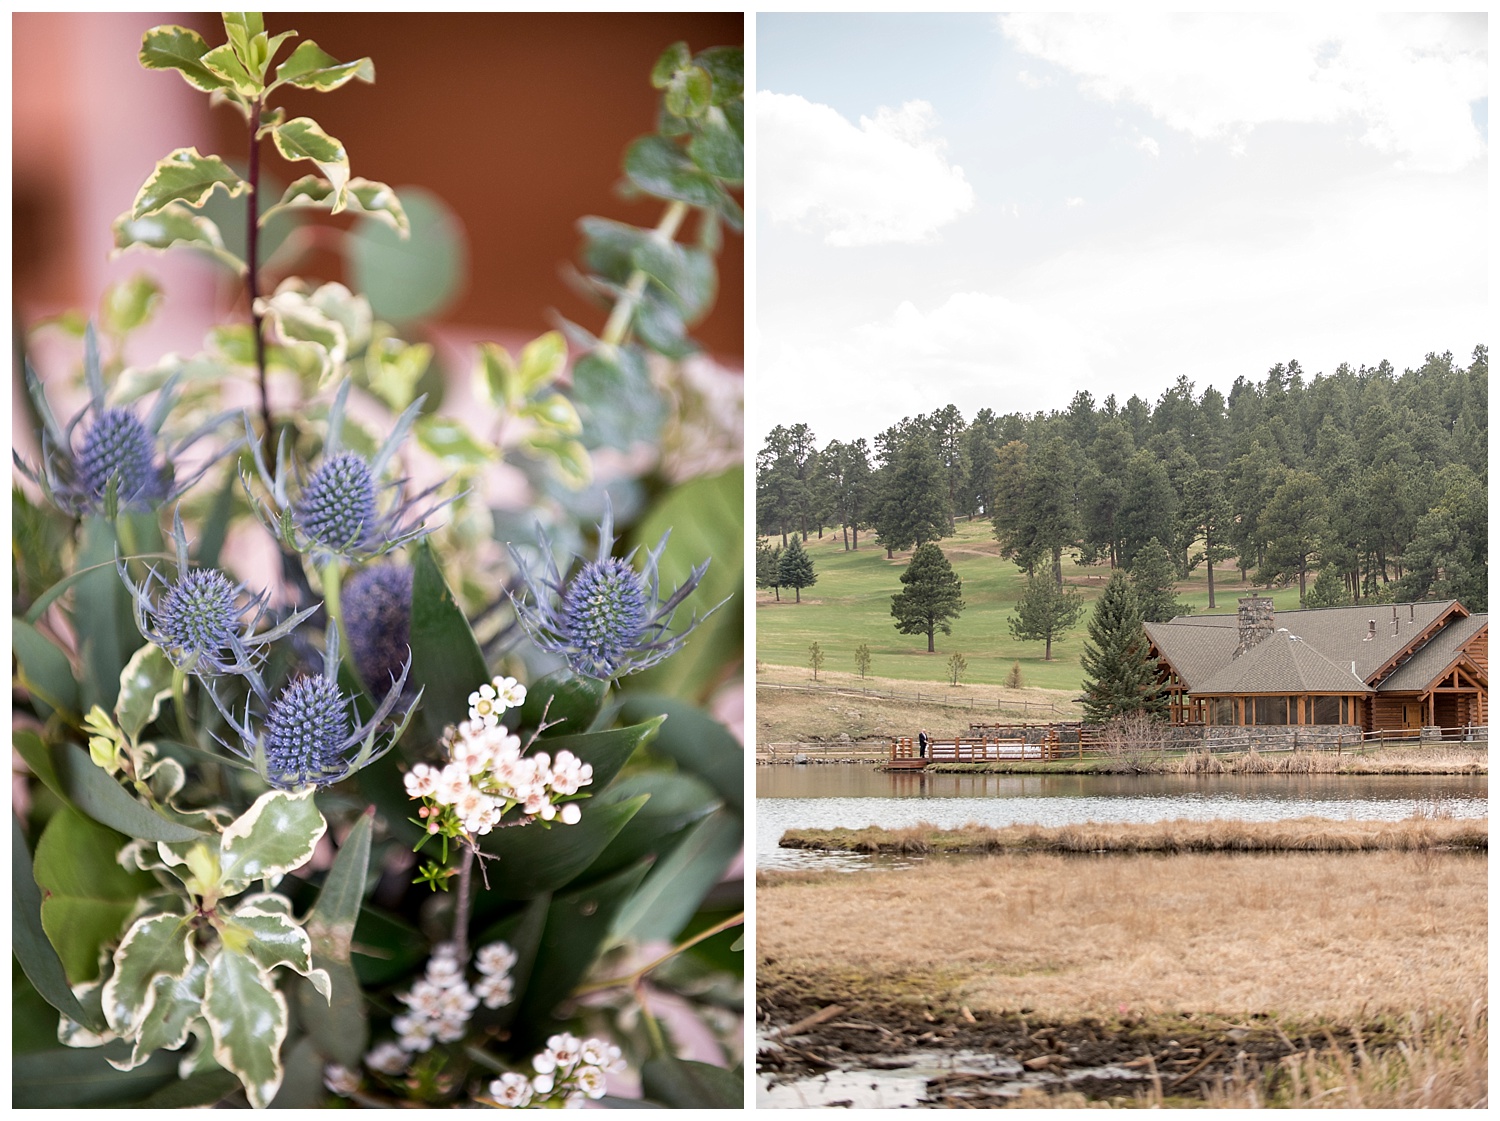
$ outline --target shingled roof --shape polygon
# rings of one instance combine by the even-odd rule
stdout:
[[[1146,624],[1146,632],[1165,661],[1177,672],[1191,693],[1367,692],[1371,683],[1380,692],[1420,689],[1452,662],[1459,646],[1487,625],[1487,616],[1471,616],[1457,600],[1284,611],[1275,615],[1276,632],[1236,659],[1239,631],[1238,614],[1179,616],[1165,623]],[[1417,643],[1423,646],[1402,665],[1399,660]]]

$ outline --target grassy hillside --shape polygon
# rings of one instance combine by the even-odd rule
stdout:
[[[1043,662],[1043,643],[1015,640],[1007,623],[1024,585],[1024,575],[1013,562],[1000,558],[989,521],[959,522],[956,535],[939,543],[961,581],[965,610],[953,624],[952,636],[937,635],[937,653],[927,654],[925,635],[900,635],[890,613],[891,597],[902,589],[899,578],[911,554],[904,552],[887,561],[884,550],[862,536],[860,550],[846,552],[836,530],[805,543],[817,571],[817,584],[803,590],[800,606],[791,590],[783,589],[780,603],[765,589],[757,593],[757,659],[765,663],[797,667],[807,665],[809,644],[818,640],[826,656],[825,670],[855,672],[854,649],[863,642],[871,649],[871,675],[910,681],[945,681],[949,656],[958,651],[968,660],[964,682],[1001,684],[1015,660],[1020,660],[1025,687],[1070,690],[1082,687],[1081,656],[1089,613],[1111,574],[1108,565],[1084,568],[1064,559],[1064,581],[1083,590],[1089,609],[1076,628],[1052,644],[1053,661]],[[1266,592],[1239,581],[1238,569],[1222,565],[1215,569],[1216,613],[1232,613],[1239,595]],[[1207,609],[1207,576],[1201,565],[1178,589],[1178,599],[1201,613]],[[1297,608],[1297,588],[1293,586],[1271,592],[1279,611]]]

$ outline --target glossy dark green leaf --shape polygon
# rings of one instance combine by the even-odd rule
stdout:
[[[528,686],[526,701],[520,710],[518,728],[529,729],[538,727],[545,716],[548,726],[543,735],[548,739],[585,732],[591,726],[601,709],[608,690],[606,682],[578,675],[567,669],[550,673]]]
[[[363,994],[351,962],[350,949],[363,901],[374,817],[374,810],[361,814],[343,843],[325,879],[316,904],[303,923],[312,945],[312,964],[329,972],[332,999],[326,1001],[305,978],[297,979],[296,988],[299,1021],[320,1054],[351,1069],[358,1067],[369,1037]]]
[[[357,773],[356,780],[361,794],[376,808],[383,830],[404,846],[411,849],[423,835],[422,829],[409,820],[416,816],[416,805],[406,793],[396,751],[391,751]],[[407,740],[415,740],[413,733],[408,729]]]
[[[86,751],[74,744],[62,744],[52,750],[53,761],[70,799],[77,808],[95,821],[136,839],[174,842],[202,840],[204,832],[168,819],[135,799],[120,786],[118,782],[91,761]]]
[[[646,871],[644,862],[589,887],[552,898],[541,946],[513,1022],[515,1035],[523,1042],[541,1040],[560,1029],[553,1013],[588,972],[607,937],[617,911],[637,888]]]
[[[721,474],[697,478],[673,489],[640,521],[631,534],[631,544],[652,547],[668,529],[672,531],[659,565],[663,587],[677,587],[705,558],[711,561],[699,587],[676,612],[679,629],[696,613],[700,616],[728,598],[688,638],[684,651],[631,679],[633,690],[671,693],[680,698],[705,701],[715,689],[736,677],[742,667],[744,646],[743,476],[742,469],[736,468]]]
[[[120,675],[133,652],[143,641],[133,622],[128,593],[114,567],[116,540],[114,528],[104,517],[92,516],[84,519],[77,566],[94,569],[75,584],[73,620],[84,665],[85,690],[80,702],[85,710],[95,704],[112,711],[117,696]]]
[[[483,1008],[476,1010],[476,1021],[480,1027],[508,1029],[525,998],[528,981],[534,970],[536,958],[541,948],[547,917],[552,901],[551,894],[543,894],[531,900],[520,910],[504,921],[490,926],[482,936],[473,940],[476,948],[498,941],[505,941],[518,956],[512,972],[514,984],[511,1002],[494,1010]]]
[[[126,871],[114,858],[126,839],[65,806],[52,817],[37,844],[33,873],[37,885],[42,889],[41,919],[43,927],[56,950],[71,983],[77,984],[97,978],[100,948],[119,939],[140,895],[156,886],[153,878],[144,873]]]
[[[102,1015],[90,1016],[83,1008],[69,986],[61,960],[43,928],[41,917],[42,894],[34,879],[30,852],[18,821],[12,816],[12,883],[13,905],[12,938],[13,951],[27,977],[40,995],[54,1008],[75,1021],[95,1031],[105,1030],[107,1026]]]
[[[321,1106],[329,1096],[323,1081],[324,1068],[328,1059],[310,1037],[304,1036],[284,1048],[284,1072],[280,1086],[270,1104],[271,1109],[312,1109]],[[355,1064],[342,1064],[357,1070],[360,1052],[356,1052]]]
[[[367,987],[384,985],[403,977],[428,957],[428,940],[419,930],[397,917],[367,906],[361,910],[353,939],[351,960],[361,984]]]
[[[745,775],[745,755],[737,740],[724,726],[693,706],[662,695],[634,695],[626,698],[620,710],[623,719],[638,719],[646,713],[664,713],[668,717],[653,743],[653,751],[671,758],[683,769],[704,778],[735,813],[743,815]]]
[[[432,743],[440,738],[445,727],[468,719],[468,696],[491,678],[476,638],[445,580],[428,541],[423,541],[413,549],[413,580],[410,643],[412,655],[411,682],[424,690],[421,710]]]
[[[170,1084],[140,1102],[140,1108],[176,1109],[198,1108],[216,1105],[239,1088],[239,1081],[231,1072],[221,1069],[215,1069],[196,1074],[186,1080]]]
[[[558,890],[587,869],[647,800],[645,795],[615,804],[598,797],[583,801],[581,821],[573,825],[554,824],[549,828],[537,823],[525,827],[496,830],[481,838],[482,850],[500,858],[487,864],[491,889],[499,898],[522,899]]]
[[[721,808],[688,831],[679,844],[655,863],[642,886],[620,913],[614,933],[621,938],[643,942],[656,941],[676,941],[711,889],[718,884],[744,845],[744,823],[736,814]]]
[[[590,447],[608,446],[625,449],[637,442],[650,442],[656,438],[665,415],[665,408],[652,385],[644,357],[637,346],[622,346],[609,355],[602,350],[591,351],[580,358],[573,367],[573,400],[583,423],[583,442]]]
[[[136,1103],[162,1089],[177,1082],[178,1055],[162,1051],[131,1071],[118,1071],[106,1061],[106,1054],[123,1061],[129,1057],[131,1047],[122,1041],[116,1041],[102,1048],[80,1049],[64,1048],[16,1056],[12,1061],[11,1104],[13,1109],[33,1108],[74,1109],[93,1107],[115,1107]]]
[[[667,1056],[657,1056],[646,1061],[642,1068],[642,1088],[646,1097],[676,1108],[745,1109],[746,1095],[742,1073],[704,1063]]]
[[[57,710],[76,716],[79,712],[78,686],[68,656],[41,632],[23,620],[13,618],[12,645],[22,686],[31,694],[39,715],[44,719]]]
[[[660,198],[680,201],[705,209],[719,209],[723,193],[711,177],[705,173],[676,145],[662,137],[650,135],[636,139],[628,148],[625,159],[625,172],[632,184],[644,192]]]
[[[593,767],[592,784],[584,788],[596,797],[607,787],[633,753],[642,745],[651,741],[661,725],[660,717],[651,717],[639,723],[625,727],[574,735],[552,737],[545,742],[546,749],[555,758],[560,751],[569,751]]]
[[[650,799],[581,878],[586,881],[604,877],[644,857],[654,856],[671,848],[679,842],[684,831],[711,813],[720,804],[718,796],[707,784],[687,774],[662,771],[651,771],[622,777],[611,789],[611,796],[626,798],[649,793]]]
[[[349,235],[347,260],[352,274],[351,287],[367,296],[377,318],[400,324],[438,315],[460,294],[467,268],[463,229],[457,217],[437,195],[420,187],[403,187],[397,190],[411,229],[406,237],[385,222],[372,218],[362,218]]]
[[[58,774],[54,765],[50,749],[37,734],[28,730],[23,729],[13,732],[13,747],[20,754],[30,770],[50,790],[66,802],[67,794],[61,778]]]

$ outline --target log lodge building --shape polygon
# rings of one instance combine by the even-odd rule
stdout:
[[[1172,723],[1243,727],[1337,725],[1371,732],[1438,727],[1450,729],[1487,725],[1487,615],[1473,615],[1455,600],[1288,611],[1277,615],[1270,597],[1251,596],[1240,599],[1237,615],[1185,615],[1144,626],[1169,692]]]

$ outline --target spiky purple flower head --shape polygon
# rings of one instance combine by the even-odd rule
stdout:
[[[284,688],[269,708],[263,730],[267,778],[274,785],[300,785],[325,781],[325,776],[338,773],[347,762],[343,755],[348,750],[351,725],[348,700],[343,696],[336,681],[318,675],[297,677]]]
[[[575,576],[565,583],[554,562],[547,537],[539,531],[545,567],[543,573],[533,575],[519,551],[511,549],[529,594],[523,598],[511,597],[519,619],[538,648],[563,656],[575,673],[599,680],[612,680],[651,667],[677,651],[702,619],[696,616],[680,632],[670,630],[675,609],[697,587],[708,567],[707,559],[664,601],[660,598],[659,560],[668,540],[667,533],[647,554],[643,571],[637,572],[631,565],[636,549],[622,559],[611,556],[614,546],[612,509],[606,495],[604,518],[599,527],[599,548],[595,559],[583,562]]]
[[[410,568],[387,564],[369,566],[353,576],[343,590],[342,609],[345,627],[358,672],[363,682],[370,688],[380,688],[397,677],[410,653],[409,648],[413,574]]]
[[[377,523],[377,484],[369,466],[357,453],[345,452],[326,459],[313,475],[294,505],[294,517],[297,525],[314,545],[335,552],[352,552],[364,549]]]
[[[116,483],[119,509],[129,511],[144,511],[161,502],[167,496],[171,471],[154,462],[155,439],[144,423],[129,409],[108,407],[100,413],[88,428],[76,455],[78,497],[90,504],[102,504],[112,482]]]

